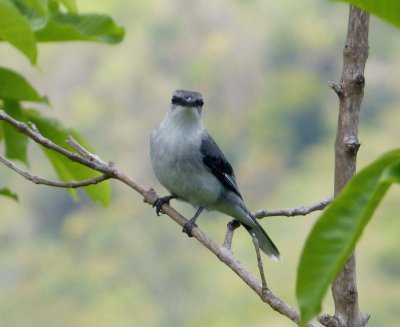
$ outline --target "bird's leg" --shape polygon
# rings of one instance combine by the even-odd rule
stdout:
[[[159,217],[160,214],[159,214],[164,204],[168,204],[169,205],[170,200],[176,198],[177,198],[177,196],[173,194],[170,195],[158,198],[156,198],[158,199],[154,202],[153,207],[156,207],[156,213]]]
[[[199,207],[194,216],[184,224],[182,232],[186,233],[189,237],[192,237],[192,229],[195,227],[197,227],[196,223],[195,223],[197,219],[204,209],[204,207]]]

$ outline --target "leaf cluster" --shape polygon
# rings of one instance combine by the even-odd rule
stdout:
[[[9,44],[19,51],[29,60],[31,64],[36,65],[38,54],[38,44],[42,42],[93,41],[110,44],[114,44],[122,41],[124,34],[123,28],[116,24],[110,16],[102,14],[82,14],[78,12],[77,3],[73,0],[0,0],[0,40]],[[74,130],[66,127],[60,122],[42,115],[40,111],[31,109],[29,103],[35,103],[43,106],[49,106],[49,101],[47,97],[40,94],[26,78],[17,72],[5,67],[0,67],[0,108],[14,118],[24,122],[31,122],[43,135],[59,145],[66,147],[65,141],[67,136],[72,135],[87,147],[87,142]],[[28,137],[21,134],[3,121],[0,125],[0,141],[5,143],[5,156],[10,159],[18,160],[28,165]],[[42,148],[44,152],[60,179],[64,181],[80,180],[96,176],[95,172],[85,167],[69,162],[55,153]],[[85,190],[91,199],[101,201],[104,205],[108,205],[110,193],[108,182],[93,186],[86,187]],[[0,194],[15,199],[16,195],[7,188],[2,186]],[[70,190],[71,195],[76,199],[76,190]]]

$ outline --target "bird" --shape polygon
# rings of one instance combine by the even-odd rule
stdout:
[[[281,257],[278,249],[271,239],[256,219],[246,207],[242,196],[239,190],[233,168],[215,141],[205,128],[203,124],[202,113],[204,102],[200,92],[180,89],[173,92],[170,106],[159,126],[152,131],[150,138],[150,156],[152,168],[158,181],[169,191],[169,195],[157,198],[154,204],[158,216],[164,204],[169,204],[170,200],[175,199],[187,202],[197,210],[194,215],[184,226],[182,230],[190,236],[193,228],[197,227],[196,220],[204,210],[221,212],[233,218],[243,226],[251,236],[257,238],[260,249],[269,257],[274,260],[279,260]]]

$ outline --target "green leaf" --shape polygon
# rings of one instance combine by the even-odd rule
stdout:
[[[58,145],[65,148],[70,151],[74,151],[66,142],[67,137],[70,135],[74,137],[77,141],[90,151],[92,151],[90,147],[84,139],[73,130],[65,127],[61,123],[56,120],[40,116],[36,111],[30,110],[26,112],[28,119],[36,125],[41,134],[48,138]],[[60,154],[48,149],[43,148],[43,150],[53,166],[60,179],[64,181],[78,181],[94,177],[101,174],[89,168],[70,161]],[[105,181],[98,184],[84,187],[83,189],[93,201],[100,201],[104,206],[108,206],[111,194],[111,190],[109,181]],[[77,199],[76,189],[69,189],[71,196],[75,199]]]
[[[3,127],[3,135],[5,140],[5,144],[6,156],[7,158],[20,160],[26,164],[28,163],[27,157],[28,137],[23,134],[18,132],[14,127],[7,123],[3,121],[2,123]],[[20,121],[26,121],[26,117],[21,109],[20,105],[17,101],[13,100],[4,100],[4,109],[7,114]]]
[[[114,22],[108,15],[94,14],[79,14],[57,12],[51,15],[47,24],[43,29],[36,31],[36,36],[37,40],[46,42],[53,41],[95,41],[113,44],[122,41],[124,34],[124,29],[114,23]]]
[[[48,15],[47,0],[11,0],[18,9],[21,15],[23,15],[28,22],[33,32],[34,31],[41,28],[47,23]]]
[[[78,13],[78,10],[77,5],[75,0],[60,0],[60,1],[64,6],[70,13]]]
[[[374,0],[334,0],[337,1],[341,1],[349,3],[354,5],[370,13],[375,15],[392,24],[400,28],[400,0],[386,0],[382,1]]]
[[[18,202],[19,201],[18,198],[17,194],[11,191],[7,188],[0,188],[0,196],[3,196],[8,197]]]
[[[42,99],[37,92],[33,87],[24,77],[13,71],[5,68],[0,67],[0,98],[5,99],[9,99],[23,101],[42,102]]]
[[[26,18],[22,16],[14,4],[7,0],[0,0],[0,37],[11,44],[25,55],[29,59],[32,64],[36,64],[37,54],[37,50],[35,36]]]
[[[4,136],[3,124],[1,122],[0,124],[0,141],[2,141]],[[1,107],[0,107],[1,109],[3,108]]]
[[[400,182],[400,150],[396,150],[386,154],[362,170],[352,178],[335,200],[323,213],[314,226],[306,241],[298,267],[296,293],[301,313],[300,327],[304,325],[320,312],[323,297],[337,274],[341,270],[372,215],[391,184]]]

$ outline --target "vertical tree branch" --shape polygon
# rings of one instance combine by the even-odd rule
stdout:
[[[368,56],[368,40],[369,14],[353,6],[350,6],[347,37],[343,52],[343,65],[340,85],[331,85],[338,95],[340,101],[337,132],[335,144],[335,174],[334,193],[336,197],[356,171],[356,165],[357,153],[360,146],[358,135],[359,114],[364,92],[364,86],[365,82],[364,73],[365,64]],[[358,304],[358,294],[356,280],[356,265],[354,251],[350,256],[343,269],[337,276],[332,286],[332,293],[335,305],[335,320],[339,322],[339,326],[354,327],[365,326],[367,319],[361,314]]]

